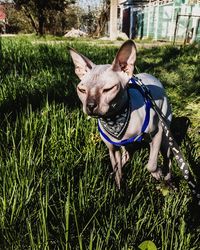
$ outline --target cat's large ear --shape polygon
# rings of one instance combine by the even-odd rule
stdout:
[[[123,71],[127,73],[130,77],[133,75],[135,60],[136,62],[136,47],[135,43],[131,40],[129,40],[122,44],[122,45],[118,51],[114,60],[112,64],[112,69],[115,71]]]
[[[75,66],[75,71],[76,75],[80,78],[78,79],[82,79],[85,74],[92,69],[95,65],[95,64],[86,57],[79,53],[75,50],[71,48],[70,47],[69,51]]]

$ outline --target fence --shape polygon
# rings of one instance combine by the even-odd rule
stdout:
[[[182,3],[175,1],[170,0],[168,1],[156,1],[145,6],[143,10],[136,10],[137,16],[137,36],[141,38],[151,38],[155,40],[168,40],[173,41],[177,40],[187,42],[200,41],[200,3],[190,4],[186,3]]]

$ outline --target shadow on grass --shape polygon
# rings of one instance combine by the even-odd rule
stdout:
[[[169,63],[169,60],[177,57],[182,54],[182,50],[176,47],[168,46],[166,47],[161,47],[163,48],[158,47],[154,47],[150,49],[144,49],[138,52],[137,66],[138,66],[141,71],[141,72],[146,71],[148,72],[152,70],[156,67],[157,67],[165,65],[166,67],[166,63]]]
[[[140,72],[136,73],[144,72],[152,74],[158,78],[168,90],[173,92],[174,88],[176,88],[180,96],[184,97],[179,105],[184,108],[185,102],[190,95],[196,96],[198,97],[200,93],[199,91],[200,81],[199,83],[200,75],[200,67],[196,57],[199,57],[199,50],[194,46],[183,47],[177,48],[179,47],[166,46],[168,47],[157,47],[149,49],[145,49],[138,52],[138,57],[136,65]]]
[[[78,99],[75,94],[69,93],[67,95],[56,93],[55,89],[52,88],[42,92],[38,90],[34,91],[34,93],[30,93],[16,97],[14,100],[12,99],[7,100],[0,104],[0,117],[3,118],[8,113],[10,118],[11,116],[13,120],[16,118],[19,113],[24,111],[27,109],[27,105],[31,105],[32,106],[32,110],[36,110],[42,107],[47,100],[49,104],[53,102],[58,103],[63,103],[70,109],[74,109],[74,108],[79,106],[80,104],[79,100]]]

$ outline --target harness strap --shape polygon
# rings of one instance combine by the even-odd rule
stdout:
[[[133,88],[139,90],[139,91],[143,97],[144,98],[146,115],[142,126],[140,134],[132,137],[128,139],[122,140],[118,142],[115,142],[108,137],[103,131],[100,126],[100,120],[98,120],[98,129],[103,138],[110,143],[116,146],[121,147],[119,146],[124,146],[131,143],[136,142],[141,142],[143,138],[143,135],[148,126],[150,118],[150,110],[152,105],[150,100],[146,95],[142,88],[131,78],[129,84],[130,84],[128,90],[131,88]]]
[[[145,110],[146,110],[146,114],[145,119],[143,123],[142,129],[141,130],[141,134],[142,132],[143,134],[148,126],[150,118],[150,108],[152,107],[151,102],[151,101],[146,94],[146,92],[138,85],[134,79],[135,78],[131,78],[129,82],[130,85],[129,88],[134,88],[138,90],[140,92],[144,99],[144,101],[146,105]]]

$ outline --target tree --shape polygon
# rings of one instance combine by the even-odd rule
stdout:
[[[59,12],[63,13],[67,7],[71,4],[75,3],[75,0],[14,0],[14,2],[18,8],[21,8],[29,19],[31,23],[32,27],[33,27],[37,34],[42,35],[45,33],[45,25],[46,25],[49,13],[58,12]]]
[[[78,24],[77,11],[77,7],[73,6],[68,6],[65,10],[61,12],[59,11],[48,11],[47,16],[46,14],[45,28],[46,32],[47,32],[54,35],[62,35],[64,34],[73,27],[76,28],[77,28]]]
[[[7,19],[6,32],[9,33],[16,33],[21,32],[26,33],[30,33],[34,32],[34,30],[31,24],[30,25],[30,21],[25,14],[24,11],[16,9],[14,5],[9,5],[7,6],[6,7],[6,15]]]
[[[99,5],[97,6],[94,5],[94,0],[92,4],[91,0],[87,0],[89,1],[86,1],[87,5],[87,9],[82,8],[82,12],[80,12],[80,14],[81,28],[82,28],[90,35],[94,37],[100,37],[100,36],[105,34],[105,29],[109,18],[110,0],[101,0],[99,1]]]
[[[106,23],[107,23],[109,19],[110,5],[110,0],[104,0],[103,3],[102,7],[99,10],[96,16],[97,23],[96,28],[93,35],[96,37],[98,37],[104,34],[105,32]]]

